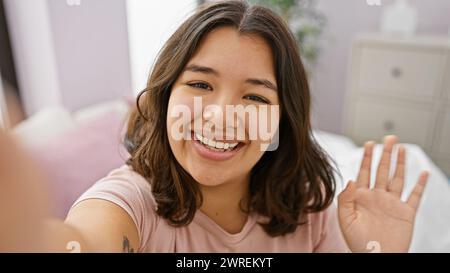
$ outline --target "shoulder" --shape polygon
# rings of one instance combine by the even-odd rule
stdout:
[[[92,186],[90,190],[105,190],[108,192],[112,192],[119,193],[128,199],[133,199],[137,198],[141,201],[144,201],[146,206],[152,206],[156,204],[154,199],[152,193],[150,182],[138,173],[134,171],[129,165],[124,165],[119,168],[113,170],[109,173],[103,178],[98,181]]]
[[[108,201],[118,201],[121,203],[125,203],[132,208],[143,209],[155,209],[156,203],[153,197],[151,186],[149,182],[142,176],[136,172],[128,165],[124,165],[119,168],[113,170],[104,177],[98,181],[85,192],[81,196],[74,205],[78,202],[84,199],[93,198],[91,197],[114,199]]]
[[[141,248],[147,242],[155,228],[158,218],[156,212],[156,203],[153,197],[150,183],[142,176],[136,172],[128,165],[124,165],[119,168],[115,169],[110,172],[103,178],[99,180],[93,185],[76,200],[72,206],[71,210],[78,204],[83,201],[90,199],[97,199],[109,201],[123,209],[131,218],[137,229]]]

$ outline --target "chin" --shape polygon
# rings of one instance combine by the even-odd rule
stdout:
[[[220,185],[226,182],[227,180],[221,175],[217,174],[221,172],[220,171],[214,172],[210,169],[206,171],[196,170],[198,171],[188,171],[193,178],[200,184],[204,186],[215,186]]]

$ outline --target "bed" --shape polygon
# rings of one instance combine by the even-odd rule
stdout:
[[[47,175],[52,186],[54,199],[57,204],[55,211],[55,216],[63,218],[76,198],[97,180],[107,174],[110,170],[122,165],[127,156],[120,144],[120,137],[123,132],[123,126],[129,104],[123,100],[119,100],[91,106],[73,113],[61,108],[46,109],[19,125],[14,132],[28,146]],[[411,252],[450,252],[450,186],[446,177],[442,172],[429,158],[420,147],[410,144],[405,144],[407,151],[407,168],[404,197],[410,192],[421,170],[430,170],[430,179],[416,218],[416,224],[412,243]],[[342,190],[348,180],[356,178],[362,156],[363,148],[356,146],[348,137],[317,130],[313,132],[320,145],[326,150],[336,163],[340,173],[336,175],[338,183],[337,188],[338,193]],[[374,155],[374,165],[379,159],[382,146],[377,144]]]

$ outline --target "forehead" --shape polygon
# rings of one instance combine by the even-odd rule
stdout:
[[[201,42],[194,55],[189,62],[213,67],[220,72],[245,76],[264,76],[275,80],[275,73],[273,61],[272,51],[268,43],[260,36],[252,34],[240,34],[234,27],[219,27],[207,34]]]

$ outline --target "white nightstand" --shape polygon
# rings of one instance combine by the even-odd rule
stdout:
[[[367,34],[357,38],[353,46],[350,65],[349,82],[350,91],[347,98],[345,131],[356,143],[361,144],[368,140],[380,140],[384,135],[394,134],[399,136],[401,142],[419,144],[444,171],[450,175],[450,37],[418,37],[402,38]]]

